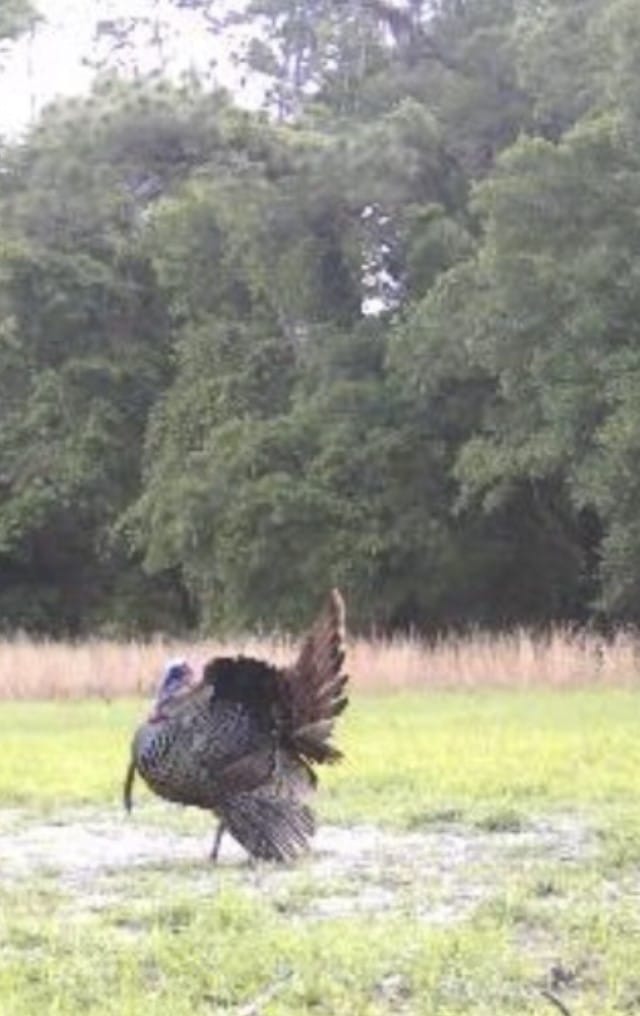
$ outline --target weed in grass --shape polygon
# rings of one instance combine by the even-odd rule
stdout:
[[[413,814],[408,815],[405,822],[406,827],[411,830],[419,830],[433,826],[439,827],[445,825],[459,823],[463,821],[464,815],[462,809],[451,807],[437,807],[430,809],[420,810]]]
[[[505,807],[490,812],[479,817],[475,823],[479,829],[489,832],[520,832],[526,826],[526,821],[522,815],[513,808]]]

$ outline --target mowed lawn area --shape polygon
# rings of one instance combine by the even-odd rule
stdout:
[[[139,785],[132,817],[121,815],[120,796],[131,730],[146,707],[142,701],[4,702],[0,711],[0,1014],[151,1014],[234,1013],[240,1016],[295,1014],[548,1014],[560,1011],[591,1016],[640,1012],[640,690],[454,691],[355,695],[338,734],[347,760],[323,774],[317,802],[322,827],[312,856],[287,870],[249,863],[232,849],[217,868],[206,861],[212,824],[210,817],[157,802]],[[147,836],[144,856],[122,850],[133,834]],[[66,842],[74,863],[61,863],[60,842]]]

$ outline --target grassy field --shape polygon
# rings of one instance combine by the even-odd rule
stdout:
[[[636,686],[640,673],[640,641],[634,632],[621,629],[608,641],[594,633],[559,627],[542,635],[520,628],[500,634],[471,632],[466,635],[445,635],[429,643],[416,637],[353,639],[349,643],[348,665],[353,688],[365,691],[400,691],[445,688],[613,687]],[[0,642],[0,700],[97,697],[108,698],[145,694],[154,686],[168,657],[185,656],[197,667],[214,655],[253,654],[279,664],[291,662],[297,650],[295,642],[285,636],[259,639],[247,637],[225,642],[178,643],[159,638],[148,642],[119,642],[97,639],[74,643],[36,641],[20,636]]]
[[[129,735],[144,706],[139,700],[0,704],[0,1012],[3,1016],[231,1013],[237,1016],[319,1014],[376,1016],[387,1013],[498,1016],[568,1012],[573,1016],[640,1013],[640,713],[635,691],[611,688],[586,690],[458,691],[355,696],[340,733],[348,761],[327,773],[318,802],[322,828],[312,857],[289,869],[250,865],[230,847],[216,869],[206,861],[212,824],[208,816],[159,803],[140,788],[133,817],[123,818],[119,800]]]

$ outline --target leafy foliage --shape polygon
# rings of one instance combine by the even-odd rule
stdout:
[[[264,83],[264,111],[242,112],[229,96],[192,81],[178,88],[162,78],[129,82],[107,64],[89,96],[52,106],[24,140],[3,149],[0,182],[0,600],[6,625],[56,631],[301,624],[324,585],[344,585],[356,625],[390,628],[637,617],[640,568],[637,383],[639,136],[640,95],[634,73],[639,14],[631,1],[493,0],[355,4],[259,0],[222,18],[206,0],[176,5],[200,12],[213,35],[237,30],[248,45],[237,58]]]

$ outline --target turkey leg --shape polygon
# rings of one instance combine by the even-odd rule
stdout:
[[[210,859],[213,863],[217,861],[221,843],[222,837],[226,828],[224,821],[220,820],[215,835],[214,840],[210,854]]]

